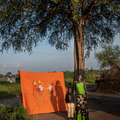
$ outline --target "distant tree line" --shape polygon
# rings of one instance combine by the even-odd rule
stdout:
[[[16,78],[18,77],[18,74],[15,74],[17,75],[10,73],[12,72],[7,72],[7,74],[6,75],[0,74],[0,78],[7,77],[13,78],[11,77]]]

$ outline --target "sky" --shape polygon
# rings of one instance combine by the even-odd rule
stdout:
[[[9,49],[9,51],[8,52],[4,51],[3,54],[0,54],[0,74],[7,74],[7,72],[11,72],[13,74],[18,74],[18,70],[36,72],[50,72],[57,71],[55,72],[64,71],[74,71],[74,53],[73,40],[72,40],[68,49],[69,50],[64,51],[56,50],[56,48],[55,47],[51,47],[48,43],[47,45],[47,41],[45,41],[41,43],[36,47],[33,47],[33,50],[31,55],[27,52],[16,53],[16,55],[13,51],[13,49]],[[96,60],[94,55],[95,51],[99,51],[101,50],[100,45],[97,49],[90,52],[90,57],[87,59],[85,59],[85,68],[91,69],[91,67],[94,69],[100,69],[98,64]],[[113,45],[120,45],[120,41],[119,39],[120,35],[117,35],[115,39],[114,40]]]

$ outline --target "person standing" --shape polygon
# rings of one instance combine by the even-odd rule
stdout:
[[[73,92],[74,96],[76,91],[77,95],[76,104],[75,113],[75,117],[74,115],[75,120],[89,120],[89,115],[87,103],[88,96],[86,86],[85,81],[82,80],[82,76],[83,75],[79,74],[77,80],[77,82],[74,82],[74,88]]]
[[[72,92],[72,88],[70,86],[68,89],[68,92],[67,92],[65,100],[67,104],[68,112],[68,120],[70,119],[74,120],[74,96]]]

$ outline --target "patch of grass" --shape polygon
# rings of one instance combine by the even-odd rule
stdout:
[[[0,108],[0,120],[31,120],[32,118],[32,116],[27,117],[29,116],[27,116],[28,112],[21,104],[17,107],[15,106],[11,107],[8,105],[4,105],[1,107]]]
[[[84,79],[86,84],[86,86],[95,85],[95,78],[93,79]]]
[[[94,83],[87,83],[86,81],[86,86],[92,86],[96,84]]]
[[[7,98],[11,96],[18,96],[21,90],[20,85],[20,83],[18,82],[14,83],[4,82],[5,81],[0,81],[0,99]]]

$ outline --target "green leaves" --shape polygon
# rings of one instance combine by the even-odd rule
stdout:
[[[0,107],[0,119],[3,120],[9,120],[7,119],[12,120],[18,119],[21,120],[28,120],[28,116],[27,118],[26,116],[28,112],[24,107],[25,106],[19,105],[20,106],[16,107],[17,106],[11,107],[7,105],[2,105],[4,106]],[[29,120],[31,119],[30,117]]]
[[[100,65],[101,68],[107,67],[111,66],[111,67],[115,65],[119,65],[120,59],[120,46],[116,45],[117,46],[105,45],[103,46],[102,47],[102,51],[97,53],[95,53],[95,57]]]
[[[57,4],[60,0],[50,0]]]
[[[75,0],[76,3],[80,2],[80,0]]]
[[[89,51],[93,46],[97,46],[99,42],[108,42],[112,41],[116,33],[120,31],[118,28],[119,24],[118,14],[120,10],[119,8],[120,2],[116,0],[113,1],[101,0],[100,1],[95,3],[93,0],[86,1],[82,0],[40,0],[42,1],[34,0],[11,0],[10,4],[4,0],[0,0],[2,1],[0,5],[0,32],[2,39],[0,45],[1,45],[0,50],[0,51],[7,50],[12,46],[14,51],[19,52],[26,51],[31,52],[34,45],[36,46],[37,42],[42,41],[46,37],[50,45],[55,46],[57,50],[58,49],[62,49],[64,50],[70,45],[68,45],[70,40],[72,39],[74,34],[74,30],[73,21],[78,21],[82,20],[83,24],[82,25],[82,32],[84,28],[84,22],[87,21],[86,27],[84,32],[83,33],[85,32],[86,36],[84,38],[84,44]],[[101,15],[96,15],[99,14],[101,9],[105,6],[103,5],[106,5]],[[58,10],[55,14],[55,12],[58,7]],[[95,18],[93,17],[98,16]]]

